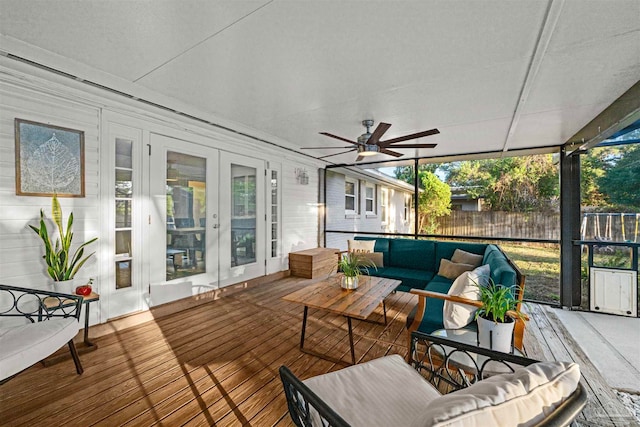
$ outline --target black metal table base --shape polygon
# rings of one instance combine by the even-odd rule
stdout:
[[[304,353],[319,357],[332,362],[342,364],[347,364],[344,361],[321,353],[310,350],[304,348],[305,337],[308,314],[308,306],[304,306],[303,320],[302,325],[300,344],[300,351]],[[354,342],[353,335],[352,320],[353,318],[349,316],[344,316],[347,320],[351,359],[351,364],[356,365]],[[382,301],[384,317],[384,322],[380,322],[367,319],[356,319],[361,321],[383,325],[387,325],[386,304]]]

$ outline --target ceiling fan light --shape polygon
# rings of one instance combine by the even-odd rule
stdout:
[[[378,153],[378,145],[373,145],[366,144],[358,146],[358,152],[360,156],[372,156]]]

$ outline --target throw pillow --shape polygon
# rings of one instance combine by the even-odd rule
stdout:
[[[488,279],[490,273],[490,269],[489,265],[483,265],[471,271],[463,272],[454,282],[449,290],[448,295],[453,295],[462,297],[476,301],[480,300],[480,291],[478,285],[485,283]],[[443,308],[443,324],[446,329],[458,329],[464,327],[473,321],[477,307],[464,304],[445,301]]]
[[[580,371],[577,363],[555,362],[539,362],[528,366],[516,369],[513,373],[496,375],[478,382],[466,388],[445,395],[432,400],[422,408],[423,413],[415,418],[412,427],[424,426],[437,427],[501,425],[535,426],[555,409],[577,389],[580,378]]]
[[[381,252],[371,252],[369,253],[359,253],[358,255],[362,258],[368,260],[375,265],[376,268],[384,267],[383,257],[383,253]]]
[[[454,280],[464,272],[469,271],[474,269],[474,265],[459,263],[454,263],[446,259],[442,259],[439,267],[438,275],[442,276],[449,279]]]
[[[367,253],[374,252],[375,240],[348,240],[348,252],[363,253]]]
[[[452,262],[457,263],[461,263],[473,265],[475,269],[475,267],[479,267],[482,263],[483,259],[483,255],[480,255],[464,251],[460,249],[456,249],[451,259]]]

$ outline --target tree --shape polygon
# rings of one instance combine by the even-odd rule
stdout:
[[[640,145],[625,146],[619,156],[614,156],[609,159],[605,174],[598,179],[599,184],[602,192],[610,203],[618,206],[622,209],[631,209],[637,212],[640,208]]]
[[[396,178],[400,180],[404,181],[412,185],[414,184],[414,166],[401,166],[395,168],[394,173]],[[430,172],[435,173],[436,169],[438,168],[438,164],[432,163],[434,164],[422,164],[418,166],[418,172]],[[419,187],[420,187],[422,184],[419,180]]]
[[[540,155],[536,156],[512,157],[504,158],[455,162],[443,167],[447,174],[447,183],[453,187],[464,187],[468,194],[475,197],[483,196],[486,202],[492,210],[513,211],[526,211],[551,209],[557,204],[559,189],[558,169],[554,163],[551,155]]]
[[[441,181],[433,172],[425,171],[419,172],[419,185],[422,190],[419,194],[418,228],[421,233],[431,234],[435,233],[437,225],[436,220],[439,217],[450,214],[451,200],[451,191],[449,185]]]

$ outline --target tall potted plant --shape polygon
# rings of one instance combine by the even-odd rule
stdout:
[[[493,280],[489,278],[487,285],[479,285],[481,305],[475,313],[478,329],[479,346],[506,353],[511,352],[514,327],[516,318],[526,320],[527,318],[524,314],[517,309],[518,302],[515,298],[510,287],[503,286],[495,284]]]
[[[63,213],[59,202],[55,194],[52,199],[52,218],[58,230],[58,236],[55,241],[55,245],[52,241],[52,237],[48,230],[43,209],[40,210],[40,218],[39,227],[28,225],[35,233],[39,235],[43,242],[45,250],[45,254],[43,257],[47,265],[47,271],[50,277],[59,285],[60,282],[69,282],[69,289],[57,289],[60,291],[65,291],[72,292],[73,288],[72,280],[78,271],[95,252],[89,254],[84,256],[85,247],[97,240],[97,237],[83,243],[71,254],[71,247],[73,236],[73,213],[70,213],[65,229],[63,222]]]

